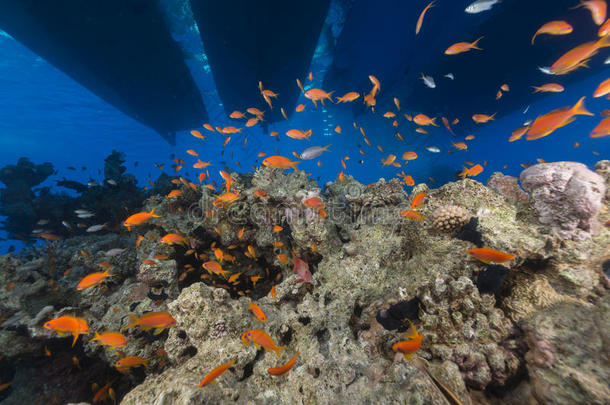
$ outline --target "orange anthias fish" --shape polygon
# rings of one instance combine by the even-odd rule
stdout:
[[[419,114],[414,117],[413,118],[413,123],[414,121],[417,125],[424,126],[431,125],[435,126],[439,126],[435,123],[436,118],[431,118],[423,114]]]
[[[352,102],[360,97],[360,94],[356,92],[349,92],[347,93],[341,97],[339,97],[337,98],[337,102],[340,103]]]
[[[458,150],[467,150],[468,148],[465,142],[456,142],[458,143],[453,143],[453,146]]]
[[[535,140],[549,135],[556,130],[574,121],[576,115],[594,115],[586,109],[584,103],[585,97],[582,97],[572,108],[568,107],[560,108],[538,117],[532,124],[527,133],[526,138],[528,140]]]
[[[508,142],[513,142],[522,138],[527,132],[529,128],[529,125],[525,125],[513,130]]]
[[[106,271],[102,272],[95,272],[90,274],[86,276],[78,283],[77,288],[78,291],[82,291],[82,290],[94,287],[99,284],[103,282],[107,278],[113,276],[110,272],[110,267]]]
[[[173,233],[169,233],[161,238],[160,242],[163,244],[174,245],[178,245],[188,246],[188,244],[187,240],[184,236],[177,234]]]
[[[200,133],[202,132],[195,130],[191,130],[190,133],[195,137],[200,139],[205,140],[205,136]],[[212,130],[213,132],[213,129]]]
[[[416,35],[418,35],[421,29],[423,23],[424,17],[426,13],[430,8],[434,7],[435,0],[433,0],[424,8],[422,12],[421,12],[416,24],[416,30],[415,28]]]
[[[208,261],[204,263],[203,262],[202,267],[205,269],[211,274],[222,275],[225,279],[229,273],[229,271],[225,270],[224,271],[222,267],[218,262],[214,261]]]
[[[149,359],[144,359],[138,356],[128,356],[130,357],[125,357],[119,360],[115,364],[115,368],[119,371],[124,373],[129,371],[130,367],[131,368],[139,367],[143,365],[146,366]]]
[[[560,75],[566,74],[579,68],[579,67],[586,66],[586,62],[600,50],[601,48],[610,46],[610,36],[606,36],[598,40],[585,43],[578,46],[569,51],[559,58],[556,62],[552,64],[549,70],[551,74]]]
[[[199,169],[203,169],[211,165],[211,162],[204,162],[199,159],[198,160],[194,165],[193,163],[193,168]]]
[[[125,220],[123,224],[130,231],[132,226],[138,226],[143,224],[147,222],[153,218],[158,218],[161,216],[153,214],[155,210],[154,208],[149,212],[142,212],[132,215]]]
[[[443,116],[441,119],[443,123],[443,124],[448,131],[454,136],[456,136],[456,135],[453,131],[449,122],[448,119]]]
[[[119,332],[113,331],[108,331],[98,335],[98,332],[95,332],[95,337],[90,341],[97,341],[101,345],[108,346],[111,348],[121,347],[126,345],[127,341],[125,337]]]
[[[299,356],[299,352],[297,352],[294,357],[289,360],[288,362],[283,365],[277,367],[271,368],[267,370],[269,374],[278,376],[287,373],[294,365]]]
[[[419,221],[423,221],[425,219],[422,215],[415,211],[411,209],[407,209],[409,210],[405,210],[400,213],[401,216],[407,219],[411,219]]]
[[[245,345],[249,345],[250,343],[254,343],[257,348],[262,347],[268,351],[274,351],[279,359],[280,357],[280,350],[284,350],[286,347],[278,347],[274,342],[272,338],[262,330],[249,330],[242,334],[241,339]]]
[[[559,84],[555,83],[549,83],[539,86],[532,86],[535,90],[534,89],[534,93],[543,92],[562,92],[565,90],[563,86]]]
[[[600,83],[599,85],[594,92],[593,95],[594,98],[602,97],[610,94],[610,78],[609,78]]]
[[[447,48],[444,53],[447,55],[454,55],[469,51],[470,49],[483,50],[477,46],[479,41],[484,37],[481,37],[471,43],[466,42],[462,42],[456,43]]]
[[[414,197],[411,203],[411,208],[413,209],[417,209],[421,204],[425,198],[426,196],[426,192],[420,192]]]
[[[270,167],[284,169],[292,168],[296,170],[298,165],[299,161],[291,161],[287,158],[282,156],[270,156],[263,160],[263,165]]]
[[[381,161],[383,166],[391,165],[395,163],[396,157],[396,155],[391,154],[386,158],[382,158]]]
[[[221,170],[219,173],[225,182],[226,184],[226,191],[228,192],[231,190],[230,189],[234,183],[234,181],[229,173]]]
[[[314,88],[309,90],[304,93],[305,97],[313,101],[315,106],[317,107],[317,101],[320,101],[324,106],[324,100],[329,99],[332,103],[332,95],[333,91],[329,92],[327,92],[321,89]]]
[[[610,135],[610,117],[606,117],[594,128],[590,135],[591,138],[597,138],[604,137]]]
[[[489,248],[474,248],[467,251],[468,254],[487,264],[494,263],[503,263],[513,259],[515,255],[510,254]]]
[[[413,160],[417,159],[418,156],[416,152],[410,151],[408,151],[403,153],[402,158],[404,160]]]
[[[181,190],[173,190],[168,193],[167,198],[177,198],[183,194],[183,191]]]
[[[62,239],[61,237],[51,233],[37,233],[36,236],[37,238],[41,238],[47,240],[54,241],[58,241]]]
[[[310,129],[306,131],[304,131],[296,129],[291,129],[286,132],[287,136],[294,139],[305,139],[309,140],[312,134],[312,130]]]
[[[260,322],[267,322],[267,317],[263,310],[256,304],[254,303],[249,303],[249,308]]]
[[[605,23],[601,26],[598,32],[598,36],[600,37],[604,37],[610,35],[610,19],[607,19]]]
[[[495,119],[495,115],[498,113],[495,113],[490,116],[485,114],[474,114],[472,117],[473,121],[478,124],[484,123],[488,123],[487,122]]]
[[[233,366],[236,361],[236,358],[229,362],[221,365],[215,368],[207,374],[201,382],[199,386],[200,388],[204,387],[208,385],[223,374],[226,370]]]
[[[479,164],[476,165],[470,168],[463,167],[463,171],[458,175],[463,179],[466,177],[472,177],[476,176],[482,172],[484,167]]]
[[[573,27],[568,23],[564,21],[551,21],[541,26],[536,32],[533,36],[531,40],[531,44],[533,45],[536,37],[541,34],[560,35],[564,35],[569,34],[573,31]]]
[[[213,205],[216,207],[221,207],[229,204],[239,199],[239,193],[235,192],[227,192],[220,195],[214,200]]]
[[[591,13],[593,19],[596,25],[600,25],[606,20],[607,6],[606,2],[603,0],[588,0],[586,1],[582,0],[579,5],[573,8],[586,7]]]
[[[394,351],[402,353],[408,361],[412,361],[411,355],[416,352],[421,346],[423,338],[423,335],[420,335],[411,321],[409,320],[411,326],[412,332],[410,335],[406,336],[408,340],[398,342],[393,345],[392,348]]]
[[[148,312],[139,317],[129,314],[130,321],[131,323],[121,329],[123,331],[139,325],[143,330],[148,331],[154,328],[155,330],[154,334],[158,335],[166,329],[176,325],[176,320],[166,311],[160,311],[156,312]]]
[[[72,334],[74,338],[73,341],[72,346],[74,346],[80,334],[89,334],[89,327],[85,319],[66,315],[48,321],[44,324],[44,328],[55,331],[61,336],[67,336],[68,334]]]

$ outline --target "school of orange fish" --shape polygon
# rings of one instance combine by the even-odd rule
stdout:
[[[587,65],[593,56],[602,48],[610,46],[610,22],[606,18],[606,3],[602,0],[582,0],[579,5],[589,10],[595,24],[599,26],[599,39],[584,43],[568,51],[550,66],[549,72],[557,76],[565,75]],[[207,168],[214,163],[202,161],[195,150],[190,149],[185,152],[198,160],[191,166],[202,171],[198,174],[199,185],[181,177],[172,182],[184,188],[172,190],[165,198],[176,199],[189,189],[197,191],[204,187],[217,193],[212,209],[204,213],[209,217],[215,216],[215,210],[225,209],[240,198],[239,192],[232,189],[234,181],[229,172],[219,171],[225,183],[218,192]],[[513,142],[525,136],[526,141],[540,139],[575,120],[577,115],[594,115],[585,108],[583,95],[574,105],[553,110],[514,130],[508,141]],[[176,325],[176,320],[166,311],[146,313],[139,317],[130,314],[130,323],[120,331],[136,327],[158,334]],[[44,327],[64,336],[72,335],[73,347],[79,336],[90,333],[87,320],[77,317],[64,315],[46,322]],[[220,277],[231,284],[239,283],[241,275],[223,269],[223,261],[235,262],[235,257],[218,247],[212,246],[215,260],[210,260],[201,253],[199,259],[206,260],[202,266],[212,277]],[[272,337],[261,329],[245,331],[240,337],[244,345],[254,344],[268,351],[274,351],[279,359],[284,348],[277,346]],[[374,114],[377,97],[381,90],[381,83],[375,76],[369,75],[373,87],[367,95],[352,91],[336,99],[337,103],[351,103],[361,98]],[[411,332],[404,340],[393,345],[393,350],[402,353],[408,360],[420,348],[424,336],[420,334],[410,320]],[[467,254],[485,263],[503,263],[514,259],[515,255],[488,248],[469,249]],[[121,348],[128,344],[127,338],[119,331],[96,332],[92,340],[111,349]],[[541,35],[568,35],[574,30],[566,21],[552,21],[544,24],[532,35],[531,44]],[[267,156],[261,151],[258,155],[264,166],[285,170],[296,169],[300,162],[281,156]],[[106,263],[104,271],[92,273],[83,278],[75,288],[80,291],[98,286],[111,276],[111,265]],[[306,89],[297,77],[296,84],[316,109],[318,103],[333,102],[332,93],[318,88]],[[244,127],[252,127],[264,120],[264,111],[251,107],[244,112],[234,111],[229,117],[235,120],[246,120]],[[420,192],[412,198],[409,208],[399,213],[406,220],[424,221],[417,209],[425,202],[426,192]],[[148,223],[159,216],[153,210],[130,215],[123,224],[128,230]],[[413,116],[405,113],[404,118],[417,125],[416,132],[426,134],[426,126],[438,126],[436,118],[420,113]],[[161,237],[160,243],[190,247],[186,254],[199,255],[192,247],[188,237],[177,232]],[[297,257],[292,251],[293,272],[297,274],[299,282],[312,283],[313,279],[306,263]],[[126,372],[135,367],[146,366],[149,359],[132,356],[120,358],[115,365],[118,371]],[[453,55],[474,50],[482,51],[479,45],[483,37],[471,43],[459,42],[448,47],[444,54]],[[225,136],[224,147],[231,141],[231,134],[241,133],[244,128],[232,126],[215,127],[207,123],[202,126],[211,133],[218,133]],[[400,167],[419,157],[415,151],[406,151],[402,156],[403,163],[397,162],[397,156],[392,154],[381,160],[383,166],[389,165]],[[201,388],[213,382],[235,363],[234,359],[211,370],[200,383]],[[590,134],[593,139],[610,135],[610,115],[606,109],[605,116]],[[313,197],[304,201],[304,206],[317,213],[320,218],[326,217],[325,204],[319,197]],[[269,374],[277,376],[287,373],[295,364],[299,355],[298,351],[287,363],[268,370]],[[260,94],[271,110],[279,96],[259,82]],[[290,129],[285,135],[293,139],[309,141],[313,130]],[[294,153],[296,159],[315,158],[327,150],[327,146],[311,148],[300,154]],[[461,178],[478,176],[484,169],[484,165],[471,163],[469,168],[464,167],[460,174]],[[557,82],[533,86],[535,92],[562,92],[565,88]],[[393,97],[396,111],[386,111],[382,117],[395,120],[393,126],[397,127],[401,108],[399,98]],[[594,98],[606,96],[610,100],[610,79],[605,79],[593,93]],[[259,321],[266,322],[267,316],[261,307],[252,301],[248,308]],[[115,398],[109,383],[97,392],[94,402],[107,398]],[[416,26],[416,36],[423,26],[425,14],[436,5],[434,0],[422,11]],[[476,124],[483,124],[494,119],[495,115],[475,114],[471,118]],[[408,186],[415,186],[415,180],[403,171],[397,175]],[[452,126],[460,123],[457,118],[450,123],[447,118],[441,117],[444,127],[453,134]],[[503,93],[510,91],[509,84],[504,84],[497,90],[496,99],[501,98]],[[359,130],[365,142],[371,146],[365,130],[354,122],[354,128]],[[245,256],[256,259],[255,248],[249,244]],[[285,253],[277,254],[278,261],[285,264],[291,261]],[[466,142],[456,142],[452,145],[458,150],[468,150]],[[38,237],[52,241],[60,239],[52,234],[39,234]],[[202,140],[207,138],[198,130],[192,130],[191,135]],[[176,173],[186,164],[182,159],[176,159]],[[165,257],[144,260],[144,264],[154,264]],[[268,194],[263,190],[255,190],[254,195],[263,198]],[[295,112],[302,112],[308,107],[299,103]],[[281,225],[272,225],[274,233],[282,230]],[[255,287],[260,276],[255,276],[250,280]],[[340,161],[346,171],[347,156]],[[339,174],[339,181],[345,181],[344,171]],[[340,135],[343,129],[338,125],[334,131]],[[273,247],[281,248],[283,244],[277,240]],[[245,229],[241,229],[237,236],[241,240]],[[139,236],[136,243],[137,247],[145,236]],[[269,134],[277,138],[280,134],[274,131]],[[285,110],[280,108],[282,115],[288,120]],[[400,133],[395,133],[397,139],[404,140]],[[275,286],[270,293],[275,301]],[[466,141],[474,139],[474,135],[467,135]],[[311,72],[307,80],[314,81]],[[0,390],[9,386],[3,383]],[[183,275],[194,269],[187,269]]]

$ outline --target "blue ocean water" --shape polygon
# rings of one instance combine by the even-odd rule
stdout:
[[[310,66],[314,81],[301,79],[307,88],[323,88],[338,97],[349,89],[364,94],[370,90],[369,73],[381,80],[381,91],[374,114],[362,107],[362,97],[353,104],[327,104],[316,108],[302,94],[297,103],[307,106],[303,113],[292,113],[289,121],[270,122],[266,128],[259,125],[234,135],[227,146],[223,147],[225,137],[196,126],[207,138],[203,141],[190,135],[188,129],[177,133],[175,145],[171,145],[153,130],[122,113],[7,34],[0,36],[0,167],[15,163],[19,157],[27,157],[34,163],[51,162],[58,172],[42,183],[56,192],[70,192],[55,183],[64,178],[81,182],[102,181],[103,160],[115,149],[126,154],[128,173],[134,174],[142,188],[158,178],[160,171],[154,163],[163,164],[167,173],[173,175],[172,158],[183,158],[186,163],[178,175],[195,179],[197,171],[190,166],[197,160],[184,152],[193,148],[203,161],[211,161],[210,174],[218,181],[218,170],[247,171],[261,164],[258,152],[289,157],[313,145],[331,145],[328,152],[317,159],[300,163],[299,168],[309,172],[322,184],[334,180],[341,171],[364,183],[372,183],[382,177],[389,180],[402,171],[433,188],[454,180],[466,161],[485,164],[484,172],[475,179],[484,182],[495,170],[518,177],[524,164],[536,163],[536,159],[580,161],[591,167],[597,160],[610,157],[609,138],[590,139],[588,135],[601,119],[600,112],[608,107],[607,99],[590,97],[599,83],[608,78],[608,70],[603,63],[609,55],[608,47],[590,61],[591,69],[583,68],[567,76],[555,77],[543,74],[536,68],[549,65],[561,54],[578,44],[595,38],[596,26],[592,26],[589,11],[560,7],[551,10],[532,7],[526,19],[540,25],[550,19],[548,14],[563,15],[575,21],[575,33],[564,37],[541,36],[533,48],[529,43],[531,28],[519,36],[520,24],[511,21],[510,6],[518,2],[505,1],[488,12],[472,15],[460,12],[470,1],[457,2],[449,9],[440,4],[430,10],[418,37],[413,31],[419,13],[428,1],[389,2],[372,7],[362,2],[332,2],[320,40]],[[187,63],[202,95],[212,126],[244,125],[228,118],[216,89],[204,49],[193,21],[168,7],[174,38],[188,54]],[[573,123],[540,140],[508,142],[511,131],[538,116],[557,108],[574,105],[581,96],[587,96],[585,104],[595,117],[581,116]],[[523,52],[504,53],[490,34],[480,42],[483,49],[452,57],[441,53],[452,42],[476,40],[480,27],[492,24],[511,23],[515,33],[507,33]],[[439,127],[426,127],[430,134],[415,133],[416,126],[402,117],[403,113],[437,116]],[[565,92],[557,94],[531,94],[531,86],[553,81],[561,83],[570,76]],[[416,151],[420,158],[398,167],[382,166],[381,159],[393,153],[399,158],[407,150]],[[489,95],[484,112],[468,106],[470,98],[482,99],[481,83],[489,84],[497,76],[506,78],[485,90]],[[291,128],[313,129],[310,141],[290,139],[284,133]],[[393,97],[401,99],[398,129],[391,126],[393,120],[381,116],[387,111],[395,111]],[[499,114],[497,120],[481,125],[472,123],[471,113]],[[339,79],[328,77],[342,60],[352,60]],[[441,116],[461,121],[454,126],[455,138],[440,123]],[[451,146],[471,134],[476,137],[468,143],[468,151],[459,151]],[[434,89],[427,88],[419,78],[423,72],[434,77],[438,86]],[[496,92],[505,81],[512,89],[496,101]],[[373,146],[367,146],[353,122],[364,129]],[[21,246],[19,241],[6,241],[1,245],[4,252],[11,245]],[[537,52],[541,49],[553,49],[552,57]],[[437,146],[441,153],[431,153],[425,147]],[[338,88],[324,87],[331,78]],[[482,74],[478,69],[483,65],[492,67]],[[443,78],[449,71],[454,74],[455,80]],[[394,136],[397,131],[405,138],[403,143]],[[363,25],[360,20],[369,21],[376,29]],[[271,131],[279,131],[279,138],[268,136]],[[527,74],[511,75],[511,71],[520,72],[522,67]],[[341,125],[342,134],[334,132],[336,125]],[[188,27],[176,28],[186,20]],[[282,105],[280,95],[275,108]]]

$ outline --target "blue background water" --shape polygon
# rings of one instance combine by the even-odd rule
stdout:
[[[600,82],[608,77],[608,70],[597,70],[593,74],[584,69],[564,93],[547,95],[533,94],[518,100],[519,108],[503,109],[503,103],[524,88],[563,79],[538,73],[536,67],[555,60],[531,60],[531,70],[537,81],[508,81],[512,89],[496,102],[495,94],[501,84],[489,90],[489,114],[499,110],[506,114],[496,121],[475,127],[468,115],[457,115],[461,122],[454,129],[458,137],[451,136],[444,127],[428,127],[430,135],[414,133],[415,126],[401,117],[399,130],[406,142],[400,142],[394,136],[393,120],[381,117],[384,112],[392,109],[392,97],[402,98],[409,91],[411,102],[402,104],[403,112],[433,114],[420,110],[411,93],[416,92],[419,98],[451,96],[450,88],[456,83],[436,75],[437,89],[428,89],[419,81],[402,82],[387,88],[383,72],[373,72],[383,83],[376,114],[366,113],[355,115],[352,106],[343,104],[314,108],[311,102],[301,97],[307,111],[292,116],[291,121],[271,124],[267,130],[280,132],[279,140],[268,135],[260,126],[244,129],[244,134],[235,134],[227,147],[222,147],[224,136],[198,128],[208,138],[204,141],[194,138],[186,131],[177,135],[177,144],[173,147],[150,129],[127,117],[7,35],[0,35],[0,167],[15,163],[19,157],[26,156],[35,163],[52,162],[59,172],[43,183],[58,191],[68,191],[55,186],[55,181],[64,178],[84,182],[103,179],[97,172],[103,168],[104,158],[114,149],[126,153],[128,172],[134,174],[143,187],[160,174],[154,163],[165,164],[166,173],[173,174],[171,153],[187,162],[180,174],[189,173],[193,180],[197,171],[189,167],[197,160],[184,152],[191,148],[199,152],[202,160],[215,163],[209,170],[216,180],[218,170],[248,171],[263,160],[256,156],[259,151],[291,157],[293,151],[302,152],[307,146],[332,144],[330,151],[318,159],[302,162],[298,168],[310,172],[323,183],[334,179],[342,169],[340,160],[348,155],[346,173],[367,184],[383,177],[389,180],[402,170],[414,177],[416,183],[425,182],[435,188],[453,179],[466,160],[476,163],[488,162],[483,173],[475,179],[483,182],[495,171],[517,176],[522,170],[521,163],[534,163],[538,157],[547,161],[570,160],[582,162],[591,167],[598,160],[610,157],[610,138],[590,139],[589,134],[600,120],[599,113],[610,106],[607,99],[590,97]],[[581,96],[587,96],[586,105],[597,117],[581,116],[573,123],[540,140],[507,143],[511,132],[525,121],[556,108],[573,105]],[[187,61],[201,91],[213,126],[238,125],[227,117],[222,108],[199,40],[193,29],[175,33],[175,39],[193,56]],[[307,87],[322,87],[323,76],[335,57],[322,38],[312,64],[313,83],[305,82]],[[417,52],[409,51],[409,58],[428,60],[451,43],[436,43],[433,35],[428,31],[428,43],[423,38]],[[400,168],[382,166],[380,160],[392,153],[399,157],[407,150],[417,151],[419,158]],[[378,41],[372,45],[379,52],[370,58],[383,58],[390,54],[398,56],[395,43]],[[290,128],[313,129],[311,141],[289,139],[283,134]],[[557,47],[560,54],[567,50],[562,37],[539,37],[540,46]],[[342,17],[334,6],[326,22],[332,29],[340,32]],[[451,147],[452,142],[461,141],[467,133],[475,135],[467,151],[457,151]],[[457,25],[467,34],[471,16],[465,15],[454,19],[447,29]],[[442,14],[431,12],[424,22],[424,28],[441,24]],[[361,71],[353,90],[370,90],[370,84]],[[415,12],[406,23],[410,32],[420,11],[427,2],[416,2]],[[351,123],[355,122],[365,130],[373,146],[369,148]],[[590,62],[599,67],[608,56],[608,49],[604,49]],[[438,146],[442,153],[434,154],[425,150],[425,146]],[[16,241],[8,241],[0,246],[3,251]],[[342,126],[342,134],[335,134],[332,128]],[[580,142],[580,148],[573,148],[574,142]],[[67,170],[68,166],[75,166],[77,171]],[[490,15],[479,14],[481,21]],[[456,82],[462,79],[456,70]],[[540,24],[548,21],[541,15]],[[447,112],[450,120],[457,116]],[[521,113],[529,105],[529,112]],[[366,152],[362,157],[359,148]],[[379,144],[385,152],[378,151]]]

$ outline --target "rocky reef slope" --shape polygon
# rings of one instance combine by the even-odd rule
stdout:
[[[608,296],[610,236],[608,204],[609,162],[601,161],[594,172],[568,162],[542,164],[525,170],[520,179],[528,194],[521,190],[515,178],[494,174],[488,187],[469,178],[431,190],[419,184],[408,194],[397,179],[364,185],[347,176],[321,188],[303,172],[263,168],[251,175],[232,174],[231,203],[221,201],[211,190],[183,185],[177,198],[151,197],[145,207],[160,216],[128,233],[69,238],[46,248],[0,257],[0,296],[2,381],[13,381],[0,395],[6,403],[93,401],[92,381],[101,386],[111,381],[121,404],[194,404],[203,403],[286,404],[448,403],[431,374],[465,404],[524,403],[574,403],[605,404],[610,396],[610,300]],[[61,338],[42,326],[49,319],[66,313],[86,318],[92,331],[119,330],[129,322],[128,315],[166,309],[178,323],[158,335],[135,327],[125,332],[129,343],[119,351],[105,350],[85,336],[72,349],[71,338]],[[409,330],[409,318],[424,338],[416,356],[428,363],[429,375],[391,349]],[[104,285],[76,292],[78,281],[102,262],[110,262],[113,275]],[[242,343],[243,332],[261,328],[283,349],[277,354]],[[487,247],[517,255],[503,264],[485,264],[466,253],[474,247]],[[126,355],[148,359],[147,366],[120,374],[112,365]],[[212,385],[200,388],[199,383],[211,369],[235,359],[235,363]],[[266,370],[286,362],[299,352],[294,367],[283,376],[271,376]],[[219,255],[220,250],[225,277],[207,272],[201,267]],[[292,272],[295,257],[307,262],[313,280],[303,282],[302,274]],[[159,243],[168,232],[186,237],[187,245]],[[254,302],[266,313],[266,322],[259,321],[248,308]],[[425,220],[404,218],[399,213],[413,209]],[[414,209],[412,199],[421,192],[427,192],[424,201]],[[324,202],[323,210],[306,202],[315,197]],[[106,255],[112,248],[126,248],[115,256]]]

